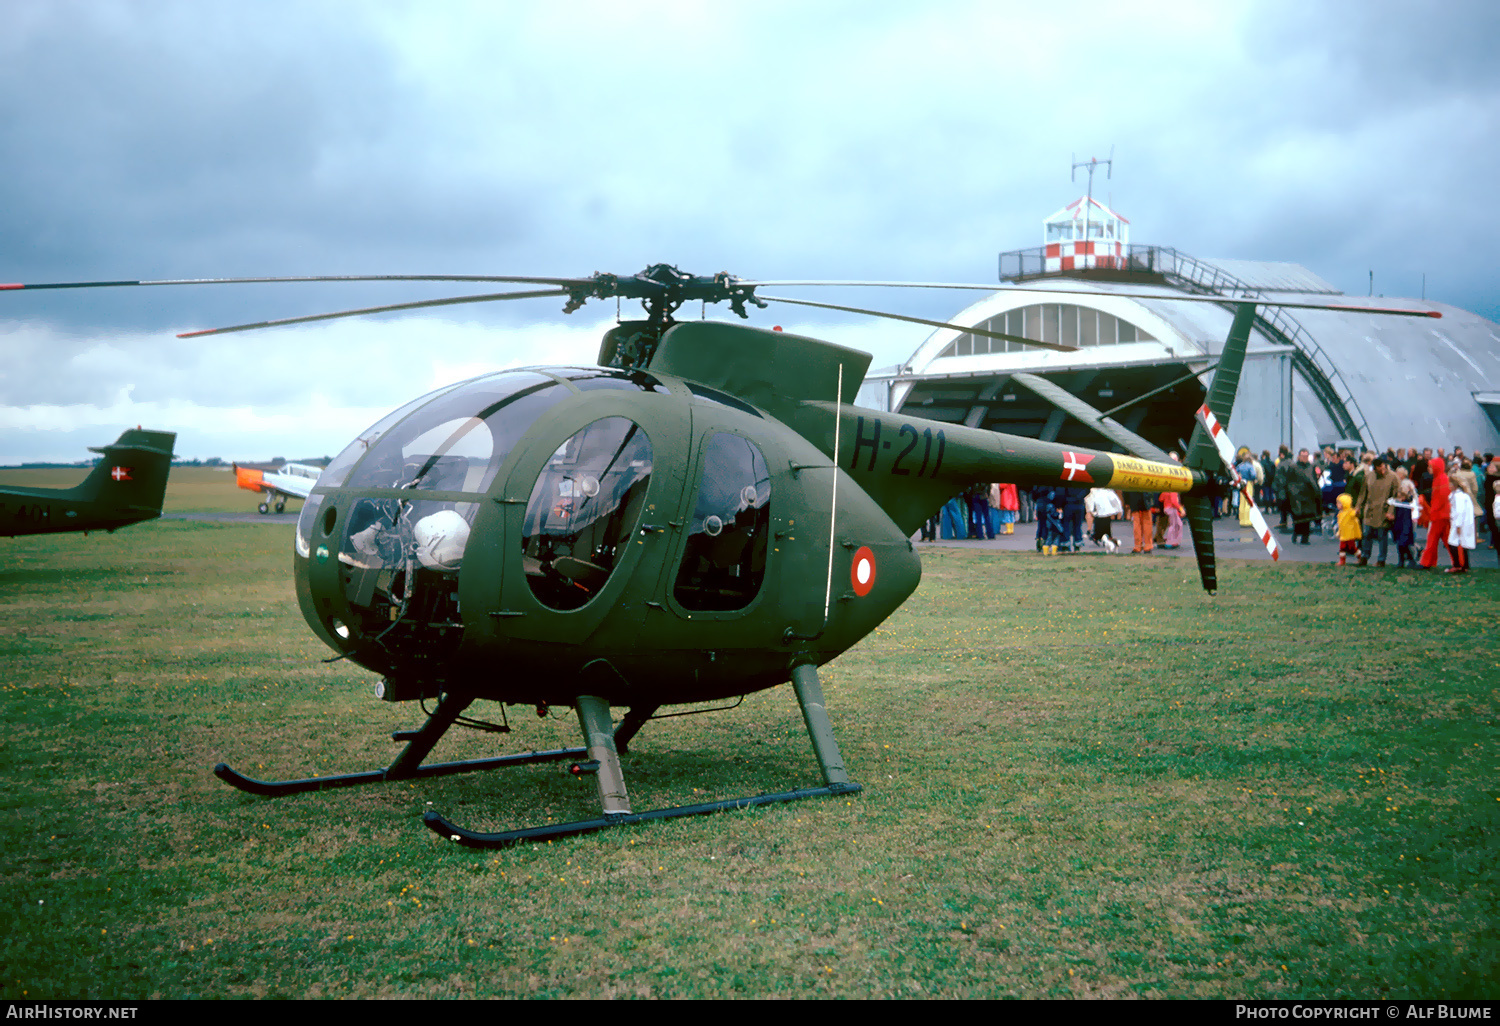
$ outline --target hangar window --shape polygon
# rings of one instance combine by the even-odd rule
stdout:
[[[1042,341],[1082,347],[1157,341],[1153,336],[1131,323],[1095,309],[1074,304],[1035,304],[999,314],[975,326],[993,331]],[[966,332],[943,350],[940,357],[1027,352],[1035,349],[1019,343]]]

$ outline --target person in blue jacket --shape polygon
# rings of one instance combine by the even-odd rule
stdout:
[[[1083,548],[1083,528],[1085,516],[1085,500],[1088,488],[1066,486],[1058,488],[1061,514],[1060,519],[1060,532],[1058,544],[1063,551],[1081,552]]]
[[[1036,486],[1031,489],[1031,494],[1036,507],[1037,535],[1037,550],[1049,554],[1056,554],[1061,537],[1061,489],[1050,486]]]

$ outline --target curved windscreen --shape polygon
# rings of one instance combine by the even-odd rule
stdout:
[[[314,493],[305,500],[297,522],[295,541],[295,551],[299,557],[308,558],[311,553],[311,539],[319,511],[325,499],[325,493]]]
[[[642,429],[627,418],[611,417],[592,422],[558,447],[541,471],[527,504],[521,541],[526,579],[534,595],[550,608],[566,610],[583,606],[602,588],[625,551],[644,504],[652,469],[652,444]]]
[[[486,492],[503,462],[532,423],[549,407],[573,393],[551,377],[532,372],[511,372],[477,378],[430,398],[375,441],[348,479],[346,488],[400,488],[435,491]]]
[[[601,368],[578,368],[555,371],[565,378],[582,391],[603,390],[639,391],[666,394],[668,390],[655,377],[642,371],[626,372]]]
[[[349,472],[364,454],[392,427],[411,412],[458,385],[449,385],[411,401],[387,415],[363,432],[326,466],[319,477],[317,484],[323,486],[337,486],[343,483]]]
[[[458,642],[463,624],[458,603],[458,576],[479,503],[417,499],[361,498],[353,500],[343,517],[344,529],[338,555],[341,586],[353,621],[345,626],[358,639],[384,642],[389,647],[397,643],[416,644],[416,650],[434,646],[445,650]]]

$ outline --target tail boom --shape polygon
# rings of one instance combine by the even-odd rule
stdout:
[[[1022,486],[1041,485],[1197,494],[1217,491],[1218,484],[1210,474],[1175,464],[883,412],[846,407],[838,412],[841,418],[838,465],[869,493],[904,532],[912,533],[947,500],[974,482],[1004,481]],[[826,451],[832,451],[834,403],[814,403],[830,416]]]

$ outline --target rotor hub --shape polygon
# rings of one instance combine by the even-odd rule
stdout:
[[[634,275],[622,276],[601,272],[569,288],[564,313],[574,312],[591,299],[623,298],[640,300],[648,318],[630,346],[621,348],[616,366],[633,370],[644,365],[650,358],[665,331],[674,323],[673,314],[683,303],[696,300],[705,303],[729,302],[732,311],[742,318],[748,318],[747,302],[764,309],[768,304],[754,294],[754,287],[723,271],[709,277],[690,275],[673,265],[661,263],[651,265]]]

